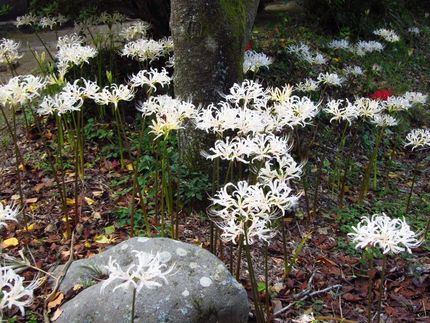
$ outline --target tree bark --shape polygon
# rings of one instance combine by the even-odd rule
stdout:
[[[175,95],[183,99],[191,99],[194,104],[206,106],[210,103],[219,101],[222,93],[226,93],[232,85],[242,79],[242,70],[244,46],[253,23],[258,6],[259,0],[171,0],[171,11],[170,24],[175,50],[174,89]],[[195,130],[192,126],[188,126],[180,135],[181,150],[183,159],[186,164],[194,169],[202,169],[200,151],[208,146],[208,136]]]

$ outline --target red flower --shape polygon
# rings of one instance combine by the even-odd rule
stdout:
[[[250,41],[248,41],[245,47],[245,51],[250,50],[252,50],[253,46],[251,39]]]
[[[388,89],[380,89],[382,90],[378,90],[368,96],[372,99],[386,101],[389,97],[393,95],[393,92]]]

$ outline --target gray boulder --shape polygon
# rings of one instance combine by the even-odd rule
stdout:
[[[115,281],[101,292],[102,281],[96,279],[103,273],[110,257],[117,260],[118,264],[124,269],[134,262],[135,256],[131,251],[135,250],[155,253],[160,251],[162,260],[169,267],[174,264],[174,269],[168,277],[168,283],[154,289],[143,288],[136,296],[135,322],[143,322],[147,323],[158,322],[223,322],[227,323],[247,322],[249,309],[246,291],[232,276],[221,261],[209,252],[196,246],[165,238],[133,238],[117,245],[89,259],[78,260],[73,262],[60,286],[60,291],[66,293],[78,285],[86,287],[81,292],[61,306],[62,315],[55,321],[59,323],[86,322],[116,322],[131,322],[132,286],[128,289],[118,288],[113,293],[113,288],[121,282]]]

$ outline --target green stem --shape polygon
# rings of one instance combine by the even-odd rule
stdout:
[[[373,255],[370,251],[369,254],[369,264],[368,283],[368,323],[371,323],[372,319],[372,310],[373,292],[373,279],[371,271],[374,269]]]
[[[136,288],[133,288],[132,302],[131,313],[131,323],[134,323],[135,311],[136,294]]]
[[[255,276],[255,274],[252,262],[252,258],[250,250],[248,237],[247,234],[247,226],[245,223],[244,228],[245,238],[244,243],[244,247],[248,265],[249,276],[251,283],[251,287],[253,295],[256,315],[256,319],[257,323],[263,323],[264,321],[264,315],[261,310],[259,302],[259,297],[257,288],[257,284]]]
[[[360,192],[358,202],[362,203],[369,190],[370,178],[372,167],[375,163],[377,158],[378,152],[379,147],[382,140],[383,135],[385,128],[381,127],[379,132],[378,133],[376,138],[374,147],[369,161],[366,167]]]
[[[419,159],[417,158],[414,165],[413,170],[414,174],[413,176],[411,185],[408,196],[405,211],[405,215],[407,215],[409,211],[414,188],[416,182],[418,170]]]

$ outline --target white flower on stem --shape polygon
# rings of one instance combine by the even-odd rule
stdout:
[[[23,55],[19,54],[18,50],[20,46],[20,43],[10,39],[8,39],[4,38],[0,40],[0,65],[15,64],[19,59],[23,57]]]
[[[76,66],[80,66],[85,63],[89,63],[89,59],[95,57],[97,54],[97,50],[89,46],[85,46],[81,43],[83,42],[82,38],[75,34],[69,35],[59,38],[57,45],[58,51],[56,55],[57,65],[60,74],[63,78],[67,72],[71,67]]]
[[[407,31],[412,34],[417,35],[419,35],[421,32],[419,28],[417,27],[409,27]]]
[[[115,259],[109,258],[108,265],[104,267],[108,272],[109,278],[104,281],[99,292],[103,292],[107,286],[114,282],[119,280],[121,283],[112,289],[114,291],[119,288],[127,289],[130,286],[136,289],[136,292],[139,293],[143,287],[150,289],[161,287],[163,284],[168,284],[167,276],[171,273],[174,268],[173,264],[169,269],[166,264],[161,261],[160,252],[155,254],[134,250],[136,261],[132,264],[124,271],[119,265]]]
[[[39,20],[38,24],[43,28],[49,28],[51,31],[58,23],[57,19],[54,17],[50,17],[46,16],[48,17],[43,17]]]
[[[248,105],[261,106],[265,106],[269,98],[267,90],[263,89],[262,85],[258,83],[251,80],[244,80],[241,84],[235,83],[230,89],[230,94],[226,95],[225,98],[226,100],[239,106],[248,107]]]
[[[20,310],[21,316],[25,316],[25,311],[24,307],[30,306],[33,300],[34,290],[40,286],[40,280],[35,280],[26,287],[24,285],[24,279],[20,276],[15,273],[11,268],[3,267],[0,270],[0,314],[6,309],[11,309],[15,306]]]
[[[13,205],[15,204],[9,205],[3,205],[0,201],[0,227],[7,227],[7,225],[6,221],[11,221],[18,222],[17,217],[20,212],[17,206]]]
[[[136,21],[125,27],[120,31],[120,36],[127,41],[131,41],[146,36],[148,31],[151,27],[149,23],[142,21]]]
[[[375,100],[368,98],[359,98],[354,101],[354,105],[357,106],[359,112],[359,116],[363,118],[372,119],[373,119],[375,115],[380,114],[384,109],[384,105],[383,107],[380,100]]]
[[[319,103],[314,103],[309,97],[304,97],[292,96],[289,104],[289,108],[291,109],[293,119],[291,121],[291,126],[299,125],[304,126],[310,123],[314,117],[318,114],[319,110]],[[279,112],[279,107],[276,107],[277,114]]]
[[[375,41],[358,41],[355,45],[350,48],[350,51],[354,54],[355,54],[359,56],[364,56],[368,53],[376,52],[380,52],[384,49],[384,45],[382,43]]]
[[[400,38],[396,32],[392,30],[382,28],[374,31],[373,34],[379,36],[388,42],[396,42],[400,41]]]
[[[258,180],[262,183],[268,183],[277,180],[287,182],[294,179],[299,179],[302,173],[304,163],[299,164],[292,158],[290,154],[289,154],[276,158],[272,161],[267,160],[264,166],[259,170],[258,175]]]
[[[37,24],[39,20],[40,19],[36,16],[30,13],[22,16],[17,17],[16,20],[15,24],[17,28],[18,28],[22,26],[32,26]]]
[[[352,242],[356,244],[356,248],[376,247],[380,248],[383,253],[397,254],[404,251],[411,253],[411,249],[419,246],[422,241],[418,239],[416,234],[411,229],[404,219],[392,219],[384,213],[379,214],[375,214],[371,217],[362,217],[362,220],[354,227],[352,227],[352,232],[347,235],[352,237]]]
[[[407,98],[403,96],[390,96],[387,100],[383,101],[382,104],[387,111],[391,113],[392,112],[396,112],[403,111],[407,110],[412,107],[412,102]]]
[[[295,88],[297,91],[306,92],[315,92],[319,90],[319,81],[314,80],[309,78],[306,78],[304,81],[297,84],[296,84]]]
[[[131,101],[134,97],[134,93],[132,89],[126,85],[122,84],[118,85],[113,83],[110,87],[108,86],[104,88],[101,92],[99,92],[95,100],[96,104],[104,105],[113,104],[114,108],[118,108],[119,101]]]
[[[41,77],[29,75],[23,75],[11,78],[5,85],[0,85],[0,104],[4,106],[8,105],[11,106],[15,106],[25,104],[40,96],[40,92],[44,89],[47,83],[46,80],[41,78]]]
[[[326,72],[328,73],[321,73],[318,75],[317,80],[321,83],[332,86],[338,86],[338,87],[342,86],[342,83],[344,83],[345,79],[335,73],[330,73]]]
[[[245,145],[248,149],[247,155],[252,157],[252,161],[258,160],[259,161],[264,161],[273,158],[280,158],[288,154],[293,145],[288,142],[289,138],[287,137],[280,137],[273,134],[258,134],[254,136],[249,136],[245,139],[243,139]]]
[[[212,160],[219,158],[223,160],[234,161],[238,161],[247,164],[250,162],[246,159],[249,154],[249,149],[246,141],[239,137],[235,137],[230,140],[228,136],[223,140],[218,140],[214,143],[214,147],[210,147],[209,152],[202,151],[201,153],[204,158]]]
[[[280,103],[284,103],[288,102],[293,92],[294,87],[288,84],[286,84],[281,88],[276,87],[272,88],[268,88],[268,92],[272,101]]]
[[[428,129],[413,129],[407,134],[406,139],[405,147],[410,146],[411,146],[411,150],[414,150],[418,148],[429,148],[430,146],[430,130]]]
[[[262,67],[268,68],[273,62],[273,58],[270,57],[263,53],[258,53],[252,50],[247,50],[244,55],[243,70],[244,73],[251,71],[255,73],[259,71]]]
[[[159,41],[163,47],[164,53],[165,55],[172,53],[174,50],[174,45],[173,38],[171,37],[164,37]]]
[[[38,109],[35,111],[40,115],[47,115],[56,113],[56,114],[60,115],[80,110],[83,104],[83,99],[79,96],[75,94],[77,93],[72,94],[66,91],[67,92],[61,92],[52,96],[45,96],[40,104]]]
[[[359,76],[364,74],[364,73],[363,69],[359,66],[353,65],[355,66],[348,66],[343,69],[343,72],[347,75]]]
[[[152,62],[160,57],[164,55],[164,47],[163,43],[156,41],[152,39],[144,39],[142,38],[137,40],[126,43],[124,47],[121,52],[121,56],[126,56],[141,62],[149,61]]]
[[[338,40],[333,40],[328,43],[327,47],[334,49],[342,49],[346,50],[350,48],[350,43],[348,40],[344,39],[340,39]]]
[[[287,51],[291,53],[296,55],[298,58],[311,64],[319,65],[323,65],[327,63],[327,59],[320,53],[316,52],[312,52],[309,46],[305,44],[301,43],[297,45],[292,45],[288,46]]]
[[[406,92],[402,97],[409,101],[413,104],[425,104],[427,101],[428,95],[426,95],[420,92]]]
[[[332,100],[327,102],[326,106],[323,111],[333,116],[331,117],[330,122],[335,121],[333,120],[340,121],[347,121],[351,126],[352,121],[359,117],[359,109],[356,105],[352,103],[347,99],[345,100]],[[345,101],[345,106],[344,104]]]
[[[144,70],[139,71],[137,74],[133,74],[130,78],[130,84],[132,88],[147,86],[151,88],[155,91],[157,89],[156,86],[158,84],[162,86],[169,85],[172,79],[168,74],[167,70],[164,68],[159,72],[151,67],[150,71]]]
[[[83,96],[85,98],[87,98],[95,100],[100,90],[100,88],[96,82],[82,78],[83,87],[81,87]]]
[[[370,121],[373,123],[377,126],[380,127],[387,127],[396,126],[398,123],[398,121],[393,117],[389,115],[384,113],[379,113],[381,114],[376,114],[374,115],[372,120]]]

